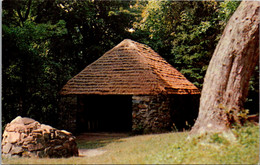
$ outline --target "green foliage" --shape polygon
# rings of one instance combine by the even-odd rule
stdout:
[[[207,66],[226,23],[240,2],[234,2],[230,1],[220,2],[211,1],[191,2],[165,1],[149,1],[149,2],[143,12],[142,19],[135,27],[139,30],[149,34],[149,40],[144,41],[162,55],[174,66],[179,70],[192,82],[200,88],[202,87],[203,81]]]
[[[256,126],[252,126],[252,124],[250,123],[246,123],[245,126],[242,127],[238,126],[234,129],[233,130],[234,135],[237,137],[239,143],[243,144],[246,147],[252,148],[252,146],[258,146],[259,148],[259,142],[258,144],[259,136],[259,128]]]
[[[86,1],[40,0],[35,1],[29,0],[16,1],[5,0],[3,3],[3,92],[2,100],[3,104],[3,125],[10,121],[18,115],[31,117],[43,123],[58,127],[59,106],[58,105],[60,97],[59,92],[64,84],[87,65],[95,60],[112,47],[123,39],[128,37],[130,34],[126,29],[130,27],[133,18],[135,14],[131,11],[130,6],[133,2],[115,1],[94,1],[90,0]]]
[[[214,143],[223,144],[227,144],[228,142],[228,140],[224,138],[224,137],[217,133],[215,133],[211,135],[210,138],[209,143]]]
[[[138,40],[149,45],[182,73],[194,84],[201,89],[203,84],[204,78],[208,65],[216,46],[229,19],[238,7],[240,3],[239,1],[198,1],[187,2],[183,1],[162,1],[164,0],[157,1],[153,0],[138,6],[142,11],[142,16],[134,25],[135,31],[136,29],[135,35],[139,35]],[[259,67],[256,67],[256,70],[250,82],[250,87],[248,99],[245,105],[245,109],[250,109],[250,113],[258,113],[259,107],[258,101],[259,99]]]
[[[18,115],[26,116],[30,116],[41,121],[46,120],[48,117],[44,113],[53,114],[57,109],[54,104],[53,101],[57,95],[58,89],[51,85],[51,81],[55,80],[56,74],[53,70],[50,69],[51,65],[49,65],[50,61],[48,54],[51,42],[50,38],[67,34],[67,32],[64,28],[64,21],[60,21],[56,24],[52,25],[48,24],[37,24],[29,20],[23,21],[23,26],[18,26],[16,27],[3,25],[3,47],[5,48],[3,52],[3,117],[5,122],[9,121]],[[59,65],[61,64],[53,62],[53,65]]]
[[[250,110],[249,113],[254,114],[260,113],[259,112],[259,65],[257,65],[249,83],[249,91],[247,99],[245,103],[245,108]]]
[[[230,127],[233,127],[233,125],[242,125],[246,122],[247,118],[248,113],[249,115],[249,110],[247,109],[238,109],[240,110],[233,108],[229,109],[225,107],[221,104],[220,103],[219,108],[223,110],[225,114],[230,125]]]

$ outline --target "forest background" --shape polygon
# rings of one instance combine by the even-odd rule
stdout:
[[[203,79],[213,52],[229,19],[240,3],[239,1],[178,1],[151,1],[133,0],[125,1],[69,0],[3,0],[2,5],[2,127],[18,115],[34,118],[41,123],[45,123],[58,128],[59,110],[60,90],[67,81],[87,66],[123,40],[127,38],[146,44],[156,51],[189,80],[201,89],[203,84]],[[258,64],[250,81],[249,94],[245,106],[252,115],[259,112],[259,66]]]

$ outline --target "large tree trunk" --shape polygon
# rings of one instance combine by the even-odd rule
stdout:
[[[250,78],[258,61],[259,57],[259,2],[255,1],[247,2],[243,1],[230,19],[215,50],[209,65],[204,81],[200,102],[199,115],[190,133],[219,132],[229,129],[230,123],[230,113],[228,116],[228,111],[232,109],[233,120],[238,121],[237,114],[242,108],[247,96]]]

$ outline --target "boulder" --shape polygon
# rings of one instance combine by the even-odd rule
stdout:
[[[56,158],[65,157],[78,156],[78,151],[77,144],[75,140],[76,138],[69,132],[65,130],[59,130],[48,125],[41,124],[33,119],[25,117],[18,116],[6,126],[3,134],[2,145],[2,156],[12,156],[35,157],[39,157],[39,158],[43,157]]]

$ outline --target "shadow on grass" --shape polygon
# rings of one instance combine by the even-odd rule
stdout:
[[[129,136],[122,136],[118,137],[114,136],[106,136],[108,135],[103,136],[103,137],[99,135],[95,137],[96,136],[90,136],[86,135],[84,136],[82,138],[82,136],[76,139],[77,145],[79,149],[95,149],[103,147],[111,143],[119,143],[125,141],[121,138],[127,137]]]

